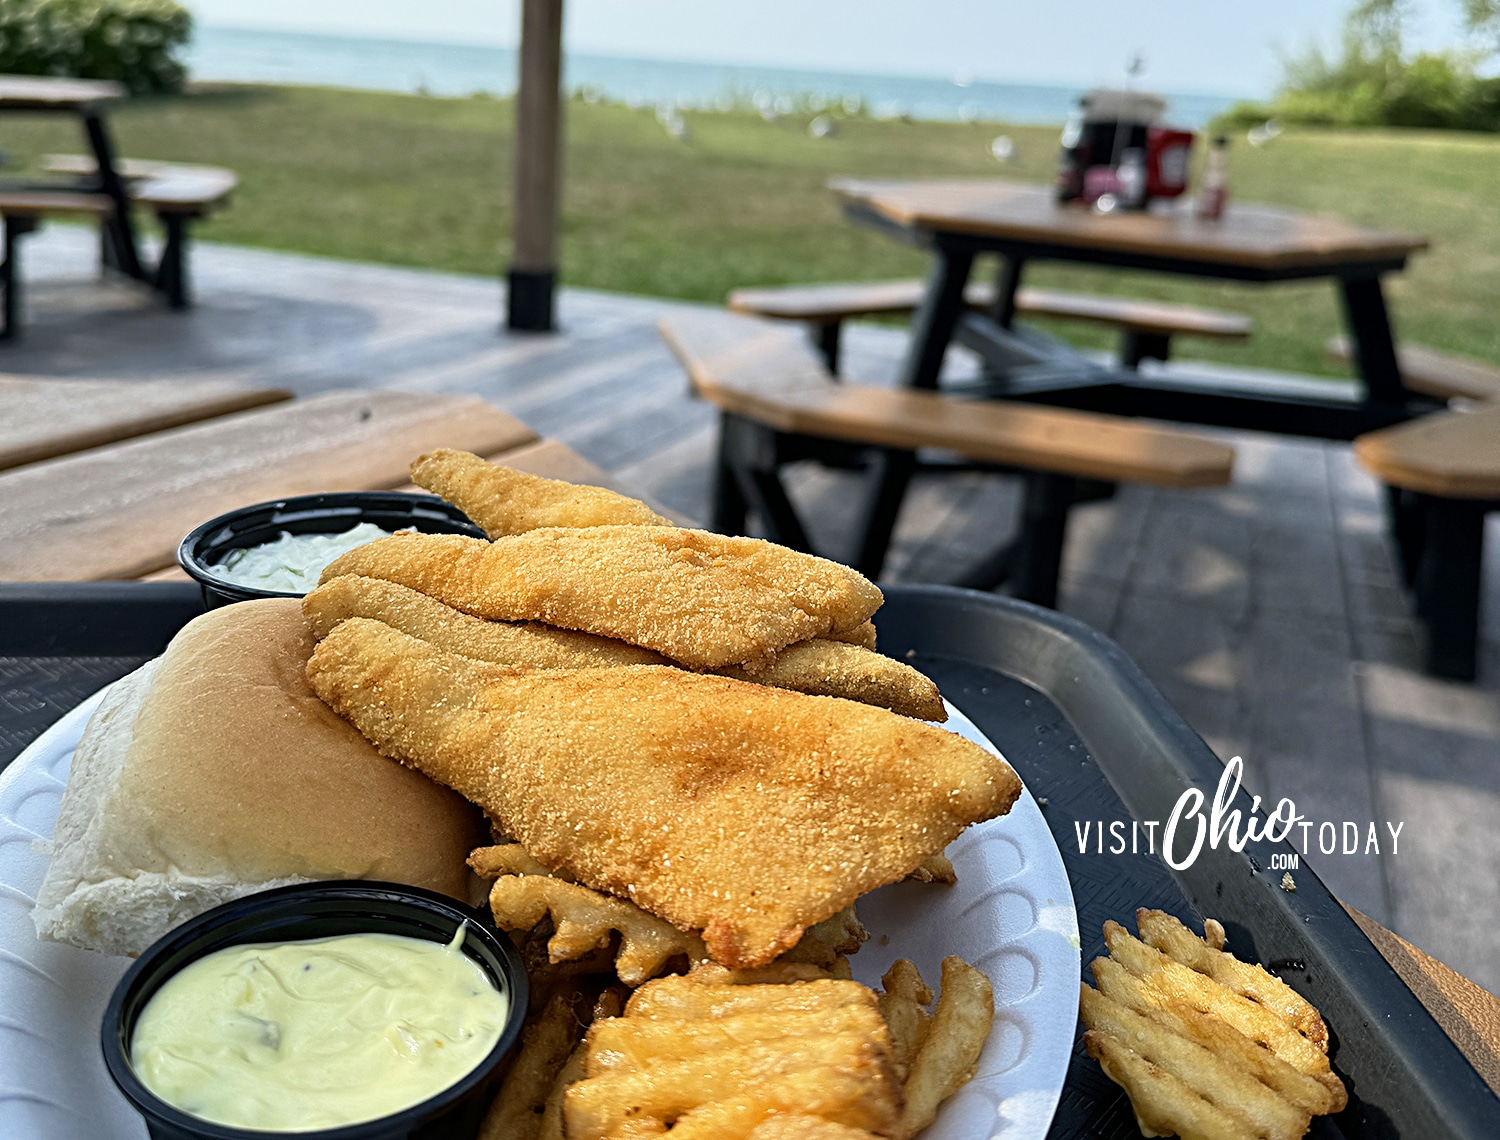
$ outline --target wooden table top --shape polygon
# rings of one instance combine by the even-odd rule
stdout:
[[[0,110],[68,110],[120,99],[126,95],[125,88],[118,82],[50,77],[26,76],[5,74],[0,76]]]
[[[1308,215],[1276,207],[1231,201],[1221,220],[1199,220],[1187,209],[1160,203],[1150,211],[1099,214],[1082,207],[1058,204],[1049,186],[996,179],[964,180],[880,181],[838,178],[829,187],[846,202],[870,210],[880,218],[915,231],[951,233],[1232,266],[1270,272],[1396,262],[1429,246],[1426,237],[1367,229],[1330,217]]]

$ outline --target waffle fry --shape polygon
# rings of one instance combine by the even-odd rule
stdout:
[[[1079,1002],[1086,1050],[1129,1095],[1143,1133],[1206,1140],[1292,1140],[1305,1134],[1312,1116],[1342,1110],[1348,1095],[1327,1061],[1327,1027],[1315,1009],[1280,980],[1223,952],[1223,928],[1212,922],[1201,940],[1169,914],[1142,909],[1136,913],[1142,942],[1113,922],[1105,923],[1105,938],[1111,957],[1096,959],[1091,966],[1098,989],[1083,985]]]
[[[855,982],[831,980],[795,981],[784,984],[719,985],[688,976],[662,978],[643,985],[632,997],[622,1018],[600,1021],[590,1028],[584,1079],[568,1088],[563,1100],[564,1134],[572,1140],[595,1140],[622,1135],[654,1135],[668,1128],[684,1137],[745,1138],[778,1114],[811,1116],[853,1129],[890,1135],[900,1113],[900,1090],[894,1074],[890,1036],[872,992]]]
[[[552,963],[566,962],[608,945],[614,933],[621,935],[615,962],[616,973],[628,985],[637,985],[661,972],[674,957],[684,956],[693,962],[705,960],[708,955],[700,937],[683,932],[626,901],[610,897],[582,886],[543,875],[501,875],[491,888],[490,903],[496,925],[506,930],[532,930],[549,914],[556,929],[547,946]]]

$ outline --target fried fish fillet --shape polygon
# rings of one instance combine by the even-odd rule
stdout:
[[[346,575],[327,580],[303,598],[303,608],[316,638],[321,639],[340,622],[351,617],[373,618],[447,651],[478,660],[524,668],[567,669],[667,663],[667,659],[650,650],[621,641],[534,622],[511,623],[488,621],[468,615],[438,600],[394,582],[355,575]]]
[[[567,669],[667,663],[660,654],[621,641],[535,623],[501,623],[472,617],[420,592],[380,579],[346,575],[329,580],[305,597],[302,605],[318,638],[349,617],[370,617],[450,652],[479,660],[524,668]],[[722,675],[814,695],[835,696],[881,706],[918,719],[944,721],[947,714],[936,686],[927,677],[909,666],[856,645],[813,638],[784,648],[765,664],[754,668],[728,666],[716,671]]]
[[[412,481],[460,508],[492,538],[548,527],[584,528],[605,525],[674,525],[672,521],[651,510],[645,503],[605,489],[541,477],[491,463],[472,453],[440,448],[417,459],[410,468]]]
[[[797,943],[806,928],[834,914],[874,887],[901,879],[971,824],[1007,812],[1022,787],[1011,769],[992,754],[944,730],[854,702],[804,695],[660,666],[526,673],[451,655],[367,618],[340,623],[319,645],[307,669],[317,693],[383,751],[467,796],[541,863],[588,886],[632,901],[683,930],[700,931],[713,959],[730,967],[760,966]]]
[[[474,616],[503,621],[534,621],[609,637],[654,650],[695,670],[765,662],[777,651],[799,641],[854,631],[863,625],[884,600],[878,588],[850,568],[757,539],[730,537],[677,527],[608,525],[586,528],[546,528],[487,542],[457,535],[401,534],[377,540],[339,557],[323,572],[322,581],[353,573],[405,585]]]

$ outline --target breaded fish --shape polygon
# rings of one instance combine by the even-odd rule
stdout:
[[[822,639],[813,639],[786,647],[764,665],[726,667],[715,671],[720,675],[811,695],[834,696],[880,706],[917,719],[942,722],[948,717],[937,686],[923,674],[909,666],[858,645]]]
[[[855,571],[833,562],[758,540],[675,527],[610,525],[587,528],[546,528],[487,542],[457,535],[400,534],[374,541],[340,556],[323,572],[322,582],[348,573],[398,582],[474,616],[503,621],[533,621],[602,635],[654,650],[695,670],[765,662],[778,650],[807,639],[857,630],[884,600],[877,587]]]
[[[667,663],[667,659],[650,650],[613,639],[532,622],[512,623],[489,621],[466,614],[434,598],[394,582],[346,574],[326,581],[304,597],[302,605],[316,638],[321,639],[340,622],[352,617],[373,618],[447,651],[478,660],[524,668],[567,669]]]
[[[476,618],[398,583],[348,574],[328,581],[304,597],[303,608],[318,639],[350,617],[370,617],[450,652],[480,660],[523,668],[568,669],[668,663],[661,655],[624,642],[535,623],[502,623]],[[904,664],[855,645],[814,639],[789,646],[754,670],[732,665],[715,671],[722,675],[810,694],[842,697],[888,708],[903,715],[941,722],[947,716],[937,688],[926,676]]]
[[[387,755],[410,764],[478,804],[538,861],[586,885],[630,900],[681,929],[701,932],[713,959],[733,968],[762,965],[797,943],[804,931],[880,885],[901,879],[971,824],[1009,811],[1021,783],[1006,763],[955,734],[869,706],[656,666],[525,673],[452,655],[367,618],[340,623],[320,644],[307,668],[314,690]]]
[[[491,463],[471,453],[449,449],[439,449],[418,458],[409,469],[413,482],[460,508],[492,538],[548,527],[591,527],[603,525],[674,525],[672,521],[651,510],[645,503],[605,489],[541,477]]]

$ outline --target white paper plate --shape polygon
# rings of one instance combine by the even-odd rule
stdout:
[[[1076,1021],[1080,956],[1076,913],[1061,857],[1032,796],[1025,791],[1008,816],[971,829],[948,849],[960,880],[954,888],[903,882],[881,889],[861,901],[858,911],[874,937],[853,960],[856,978],[873,986],[895,958],[910,957],[929,981],[936,982],[942,957],[955,953],[984,969],[994,983],[997,1017],[974,1080],[946,1104],[925,1140],[1042,1140],[1050,1123],[1063,1087]],[[108,1079],[99,1048],[100,1024],[110,993],[130,962],[37,939],[29,911],[49,860],[43,844],[51,836],[74,747],[102,693],[89,698],[55,724],[0,774],[0,1137],[9,1140],[145,1140],[145,1125]],[[951,705],[949,727],[993,752],[995,748]]]

